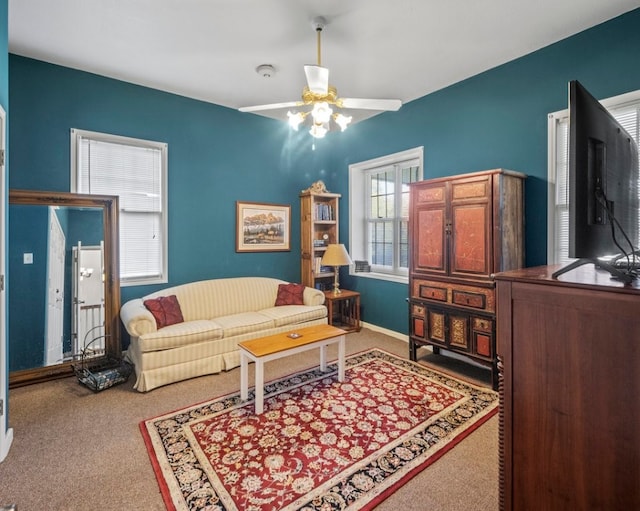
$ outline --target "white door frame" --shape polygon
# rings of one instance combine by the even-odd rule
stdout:
[[[45,311],[45,365],[51,365],[63,363],[63,349],[65,289],[65,236],[56,213],[56,207],[49,205],[49,216],[47,254],[47,299]]]
[[[13,438],[13,430],[8,427],[8,376],[6,302],[6,273],[5,244],[7,228],[6,211],[7,196],[6,191],[6,182],[5,163],[0,164],[0,277],[5,279],[0,288],[0,403],[2,403],[2,413],[0,413],[0,463],[4,460],[9,451]],[[6,113],[0,104],[0,151],[5,155],[6,143]]]

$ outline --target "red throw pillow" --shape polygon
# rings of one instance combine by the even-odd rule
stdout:
[[[171,295],[164,297],[159,297],[155,299],[148,299],[143,302],[146,308],[151,312],[155,319],[158,329],[174,324],[183,322],[184,321],[176,295]]]
[[[301,284],[289,283],[291,284],[280,284],[278,287],[278,292],[275,306],[290,305],[304,305],[303,295],[305,288],[305,286]]]

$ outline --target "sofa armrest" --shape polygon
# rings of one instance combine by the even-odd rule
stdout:
[[[325,300],[325,296],[323,292],[317,289],[309,287],[305,287],[304,291],[303,296],[304,305],[320,305],[324,304]]]
[[[131,337],[139,337],[144,334],[157,331],[157,325],[154,317],[148,309],[143,305],[143,299],[133,299],[127,302],[121,307],[120,314],[121,319],[127,331]]]

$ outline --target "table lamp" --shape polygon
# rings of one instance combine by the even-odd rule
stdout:
[[[321,261],[321,265],[326,266],[334,266],[334,285],[333,294],[340,294],[341,292],[339,288],[339,266],[347,266],[353,263],[352,261],[344,245],[345,244],[329,244]]]

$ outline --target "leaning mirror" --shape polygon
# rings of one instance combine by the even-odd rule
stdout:
[[[118,233],[118,197],[110,196],[23,190],[9,190],[8,293],[9,383],[12,387],[73,375],[73,367],[85,356],[97,361],[104,357],[121,357],[119,315],[120,303]]]

